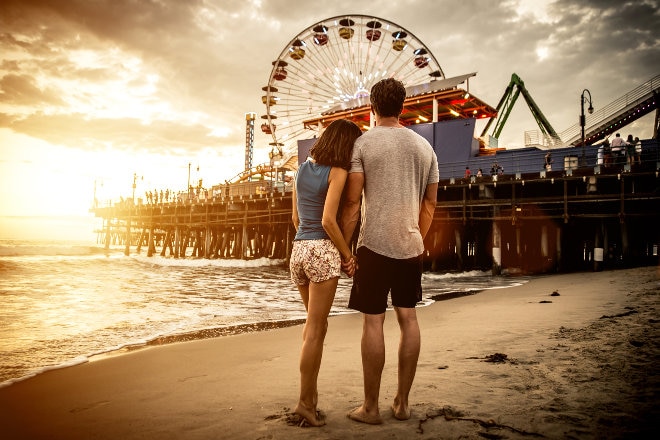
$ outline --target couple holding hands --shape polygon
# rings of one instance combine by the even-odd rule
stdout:
[[[364,386],[364,400],[362,405],[348,413],[348,417],[359,422],[378,424],[383,423],[378,406],[381,377],[385,361],[385,345],[383,328],[389,295],[398,320],[401,335],[398,358],[398,389],[392,405],[392,414],[398,420],[410,419],[409,394],[415,376],[420,349],[420,333],[415,307],[422,297],[421,287],[423,240],[431,225],[436,204],[439,175],[437,159],[432,147],[424,138],[398,123],[406,95],[405,86],[399,81],[389,77],[378,82],[371,89],[370,99],[376,125],[364,134],[355,123],[343,119],[334,121],[325,130],[310,151],[309,158],[298,168],[293,193],[293,222],[296,230],[290,262],[291,278],[298,288],[307,312],[300,361],[300,396],[295,411],[311,426],[324,426],[325,418],[317,409],[317,381],[330,312],[341,271],[354,278],[348,307],[363,313],[363,329],[361,346]],[[355,256],[348,247],[359,219],[360,227]]]

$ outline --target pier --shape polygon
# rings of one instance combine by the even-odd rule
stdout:
[[[427,260],[430,270],[466,270],[491,268],[494,274],[504,270],[525,273],[567,272],[581,270],[599,270],[653,264],[657,265],[660,240],[660,192],[658,142],[651,147],[648,143],[643,162],[634,165],[620,164],[609,166],[577,167],[570,164],[555,171],[544,171],[464,178],[451,178],[440,183],[436,212],[432,226],[426,238]]]
[[[489,270],[528,273],[564,272],[657,264],[660,241],[660,154],[657,141],[645,141],[642,163],[580,167],[569,161],[554,171],[510,172],[499,175],[441,178],[434,220],[425,241],[425,264],[428,271]],[[127,255],[142,253],[174,258],[238,259],[266,258],[288,260],[295,231],[292,224],[290,187],[264,185],[271,182],[258,181],[221,185],[205,198],[166,203],[134,204],[130,201],[93,209],[95,215],[103,220],[97,239],[106,246],[122,245]]]
[[[553,130],[525,89],[522,80],[515,74],[496,110],[458,86],[476,74],[472,73],[452,78],[444,78],[409,88],[400,122],[429,141],[438,159],[440,176],[436,212],[425,242],[424,262],[428,271],[490,270],[494,273],[542,273],[606,269],[659,263],[660,238],[660,150],[658,145],[660,74],[650,79],[589,116],[582,114],[579,123],[560,133]],[[288,261],[295,231],[292,222],[291,179],[284,172],[297,169],[299,158],[306,158],[315,138],[297,139],[297,155],[284,158],[279,141],[274,140],[269,163],[252,167],[255,114],[246,114],[246,168],[232,181],[204,190],[202,198],[188,194],[175,200],[126,201],[92,209],[104,222],[97,239],[106,245],[124,245],[124,254],[141,253],[176,258],[241,259],[269,258]],[[475,115],[493,118],[502,111],[496,134],[500,131],[518,92],[523,93],[545,134],[525,133],[525,148],[511,150],[484,143],[489,125],[479,139],[474,139]],[[607,138],[653,110],[656,114],[653,138],[641,140],[632,152],[611,150]],[[340,117],[371,124],[370,106],[358,97],[302,122],[305,128],[321,128]],[[268,85],[265,104],[277,89]],[[264,130],[273,132],[270,122],[261,125]]]
[[[192,198],[182,202],[134,204],[129,200],[119,204],[93,209],[97,217],[103,218],[103,226],[97,233],[107,249],[111,245],[124,245],[125,254],[145,252],[147,256],[157,255],[176,258],[206,258],[245,259],[262,258],[287,259],[295,232],[291,220],[291,194],[283,191],[264,193],[252,182],[233,184],[230,192],[229,184],[223,189],[222,194],[201,200]]]

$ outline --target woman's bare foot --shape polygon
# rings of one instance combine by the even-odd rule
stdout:
[[[352,420],[373,425],[382,424],[383,422],[382,418],[380,417],[379,413],[373,414],[369,414],[364,410],[363,406],[359,406],[361,407],[356,408],[348,413],[347,416]]]
[[[409,407],[400,403],[395,399],[391,407],[393,415],[393,417],[399,420],[406,420],[410,419],[411,415],[411,411]]]
[[[315,409],[309,409],[299,402],[294,411],[294,413],[302,417],[310,426],[317,427],[323,426],[326,424],[325,419],[320,412]]]

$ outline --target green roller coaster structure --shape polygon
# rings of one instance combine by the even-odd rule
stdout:
[[[484,138],[495,121],[492,137],[499,138],[502,130],[519,95],[522,94],[534,117],[541,131],[545,136],[554,140],[560,143],[560,138],[545,116],[543,114],[525,87],[524,83],[520,77],[515,73],[513,73],[510,82],[496,108],[498,117],[494,117],[490,119],[484,128],[480,137]]]

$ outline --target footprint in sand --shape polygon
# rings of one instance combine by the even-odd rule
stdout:
[[[85,406],[74,408],[69,411],[72,413],[76,413],[92,409],[109,404],[111,402],[109,401],[98,401],[100,402],[95,402]]]

